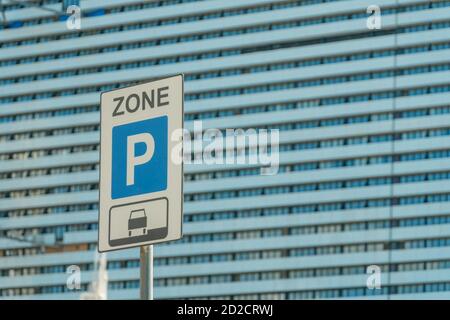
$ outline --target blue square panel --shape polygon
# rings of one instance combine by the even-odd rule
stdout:
[[[161,191],[167,189],[168,133],[168,119],[166,115],[161,117],[135,122],[113,127],[112,134],[112,188],[111,193],[112,199],[117,199],[132,196]]]

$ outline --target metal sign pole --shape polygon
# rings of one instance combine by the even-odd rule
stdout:
[[[141,300],[153,300],[153,244],[148,246],[141,246],[140,249],[140,296]]]

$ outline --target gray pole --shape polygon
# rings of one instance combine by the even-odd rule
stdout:
[[[148,246],[141,246],[140,249],[140,296],[141,300],[153,300],[153,244]]]

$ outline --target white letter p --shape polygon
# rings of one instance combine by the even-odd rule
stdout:
[[[127,175],[126,173],[127,181],[127,186],[134,184],[135,168],[136,166],[141,165],[148,162],[152,157],[154,153],[155,143],[152,135],[148,133],[135,134],[137,135],[128,136],[127,141]],[[135,156],[135,146],[139,143],[145,143],[146,147],[145,153],[139,156]]]

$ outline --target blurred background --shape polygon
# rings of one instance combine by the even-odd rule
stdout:
[[[139,249],[132,249],[97,255],[99,128],[99,93],[176,73],[185,73],[185,127],[191,128],[194,120],[202,120],[204,128],[280,129],[280,169],[278,175],[262,176],[258,166],[243,165],[185,166],[184,235],[181,241],[155,246],[155,299],[406,299],[450,299],[450,1],[382,0],[202,0],[138,1],[134,0],[34,1],[1,0],[0,11],[0,299],[78,299],[82,298],[139,299]]]

